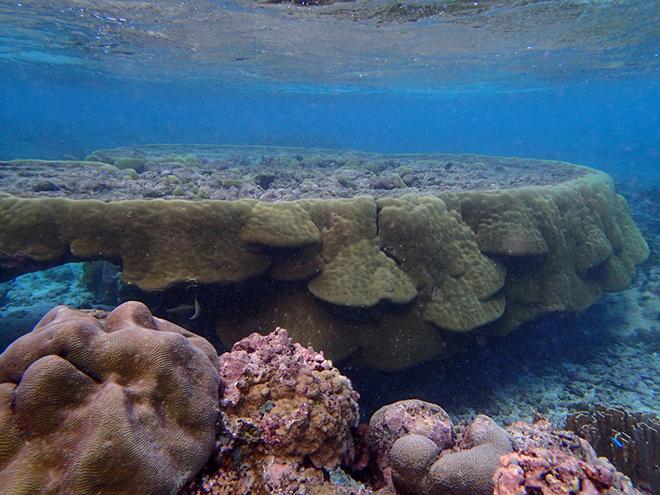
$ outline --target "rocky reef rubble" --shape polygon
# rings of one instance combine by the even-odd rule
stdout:
[[[224,354],[220,360],[221,392],[220,404],[222,409],[216,444],[216,451],[209,470],[188,485],[185,494],[201,494],[205,493],[246,495],[256,493],[288,494],[329,493],[343,493],[339,487],[334,488],[325,478],[342,464],[347,465],[353,461],[354,451],[352,431],[358,424],[358,396],[347,379],[320,353],[293,343],[285,329],[278,329],[266,336],[253,334],[235,344],[231,352]],[[350,493],[361,493],[358,487]]]
[[[384,155],[357,151],[244,146],[148,146],[96,150],[83,161],[53,161],[26,159],[0,162],[0,179],[3,183],[3,191],[20,197],[63,197],[81,199],[99,199],[104,201],[135,199],[233,200],[247,198],[268,202],[318,198],[349,198],[362,195],[398,197],[407,194],[433,194],[439,191],[456,191],[515,188],[558,184],[584,175],[586,170],[555,161],[489,157],[481,155],[409,154]]]
[[[403,495],[532,495],[552,495],[641,494],[626,476],[621,473],[604,457],[598,457],[588,442],[571,432],[558,429],[542,417],[532,423],[517,422],[504,429],[486,415],[478,415],[469,423],[454,426],[446,413],[437,405],[415,400],[406,400],[383,407],[371,417],[368,436],[371,451],[376,455],[380,477],[374,486],[385,484],[395,493]]]
[[[470,422],[456,425],[440,406],[418,400],[406,400],[382,407],[367,424],[359,425],[358,396],[350,381],[321,353],[295,343],[281,327],[267,335],[252,333],[219,357],[207,341],[169,322],[153,317],[145,305],[128,301],[111,312],[73,310],[60,306],[50,311],[31,333],[19,339],[0,356],[0,493],[11,495],[35,493],[229,495],[410,495],[553,495],[640,494],[626,477],[575,433],[558,430],[543,418],[531,423],[519,422],[504,429],[488,416],[478,415]]]

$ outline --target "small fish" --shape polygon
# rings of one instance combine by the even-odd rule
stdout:
[[[617,447],[621,448],[625,447],[624,446],[618,438],[621,434],[619,431],[616,435],[610,437],[610,438],[614,443]]]
[[[177,306],[166,310],[167,313],[175,316],[182,317],[183,315],[193,313],[188,319],[189,321],[196,320],[200,316],[202,311],[201,306],[196,298],[194,298],[194,304],[186,304]]]
[[[202,310],[201,311],[201,306],[196,298],[194,298],[194,314],[189,318],[189,322],[190,321],[197,319],[201,314]]]

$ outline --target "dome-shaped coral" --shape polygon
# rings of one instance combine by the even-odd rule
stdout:
[[[409,399],[386,405],[377,410],[370,419],[367,440],[370,449],[376,456],[378,467],[388,484],[391,484],[391,471],[390,452],[393,445],[402,436],[410,434],[417,434],[426,437],[435,443],[439,450],[451,447],[453,443],[453,425],[448,414],[438,405],[415,399]]]
[[[490,495],[493,489],[492,476],[499,463],[500,456],[512,450],[507,432],[486,416],[478,415],[466,429],[462,437],[451,451],[438,451],[437,461],[430,457],[432,451],[430,442],[422,442],[417,435],[407,435],[396,441],[392,449],[392,475],[395,487],[404,495]],[[418,465],[419,459],[423,459],[426,469],[419,469]]]
[[[47,313],[33,331],[19,339],[0,356],[0,486],[3,494],[159,494],[174,493],[205,464],[212,451],[218,408],[217,354],[207,341],[169,322],[154,318],[144,304],[129,301],[109,313],[78,311],[59,306]]]
[[[394,475],[397,480],[397,488],[402,493],[416,493],[419,489],[420,480],[426,477],[430,465],[437,457],[440,451],[437,445],[430,439],[422,435],[414,434],[408,434],[398,439],[393,445],[390,452],[391,463],[396,467]]]

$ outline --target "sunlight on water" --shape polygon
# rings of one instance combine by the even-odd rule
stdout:
[[[41,1],[5,2],[0,6],[0,19],[4,32],[0,51],[3,63],[77,64],[81,69],[137,79],[208,79],[236,85],[284,85],[297,91],[323,88],[404,89],[415,92],[454,91],[488,91],[499,88],[543,87],[589,78],[606,79],[657,74],[659,63],[657,49],[659,17],[655,1],[492,1],[488,2],[360,0],[356,1],[308,0],[259,2],[243,0],[185,2],[181,1],[77,1],[51,0],[45,10]]]

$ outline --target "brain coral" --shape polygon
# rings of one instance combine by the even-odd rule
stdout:
[[[398,492],[405,494],[427,493],[426,485],[428,480],[428,471],[430,466],[441,451],[439,447],[429,438],[422,435],[414,434],[408,434],[398,439],[394,444],[390,452],[390,457],[394,467],[395,484]]]
[[[153,494],[176,493],[181,486],[201,469],[212,452],[218,409],[218,389],[217,354],[208,342],[169,322],[153,317],[145,305],[129,301],[109,313],[76,311],[59,305],[48,312],[32,332],[19,339],[0,356],[0,486],[3,494]]]
[[[453,425],[448,414],[438,405],[415,399],[401,401],[384,406],[375,412],[370,419],[367,440],[370,450],[375,453],[379,469],[389,485],[391,481],[391,471],[390,452],[393,444],[404,435],[412,434],[421,435],[435,444],[438,451],[451,447],[453,443]]]
[[[358,394],[354,392],[349,381],[320,353],[292,342],[285,329],[279,329],[265,336],[254,333],[235,344],[231,352],[223,354],[220,359],[222,429],[219,433],[216,460],[219,470],[200,482],[214,486],[215,493],[290,493],[307,493],[295,490],[297,486],[307,484],[310,477],[323,479],[325,471],[338,467],[342,461],[351,462],[354,449],[351,431],[358,423]],[[287,486],[287,490],[277,488]]]
[[[396,441],[391,449],[392,475],[395,486],[399,492],[406,495],[491,495],[493,488],[492,477],[499,463],[500,457],[512,450],[507,432],[487,416],[479,415],[466,429],[462,437],[453,449],[442,451],[431,439],[418,435],[405,435]]]

